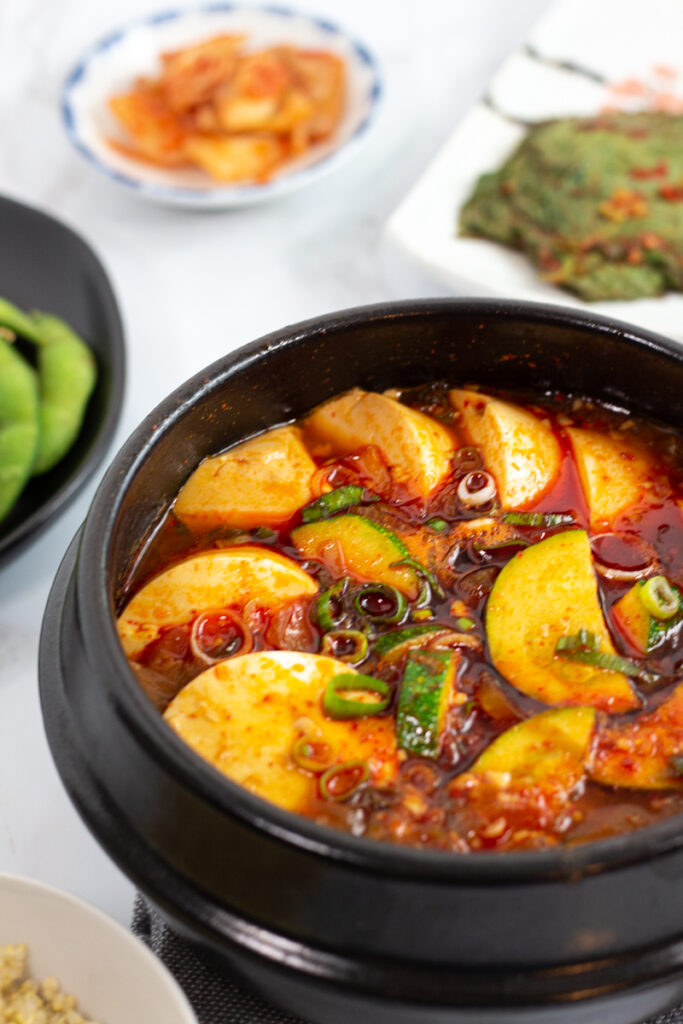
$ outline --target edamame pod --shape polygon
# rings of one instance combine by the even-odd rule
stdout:
[[[30,315],[25,313],[13,304],[4,298],[0,298],[0,326],[7,328],[17,335],[28,340],[38,343],[41,343],[41,337],[39,332]]]
[[[71,328],[57,316],[35,311],[30,318],[39,339],[37,356],[40,397],[40,436],[35,464],[33,468],[34,475],[46,472],[62,459],[72,445],[81,427],[86,407],[96,379],[96,364],[92,352]]]
[[[39,404],[37,378],[34,370],[7,341],[0,339],[0,521],[6,516],[21,492],[32,471],[37,450],[39,433]]]

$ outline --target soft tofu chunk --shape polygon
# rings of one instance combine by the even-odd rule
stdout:
[[[288,426],[274,429],[236,446],[223,454],[204,460],[190,477],[178,495],[174,508],[175,515],[194,532],[203,532],[221,526],[244,529],[261,526],[273,527],[285,522],[301,507],[314,497],[313,482],[316,466],[303,444],[299,429]]]
[[[481,449],[486,468],[492,473],[497,483],[500,503],[504,509],[523,509],[537,502],[559,476],[562,460],[561,448],[548,423],[523,408],[474,391],[450,390],[450,399],[453,406],[461,415],[461,424],[470,442]]]
[[[567,434],[570,440],[582,487],[590,513],[591,527],[599,529],[609,528],[619,514],[638,504],[647,502],[648,493],[657,477],[661,475],[651,455],[626,435],[610,436],[605,433],[581,428],[567,428]]]
[[[134,657],[156,638],[162,628],[191,622],[202,612],[229,607],[243,608],[251,601],[258,608],[273,612],[297,598],[317,593],[318,584],[292,560],[280,554],[255,546],[245,545],[205,551],[175,565],[149,581],[129,602],[117,622],[120,639],[127,655]]]
[[[379,448],[395,480],[416,498],[426,498],[444,481],[450,470],[453,441],[447,429],[431,417],[407,407],[391,397],[355,388],[344,395],[322,405],[308,418],[306,426],[316,438],[328,443],[332,454],[345,454],[373,445]]]
[[[331,677],[339,673],[354,674],[352,667],[327,656],[285,651],[250,653],[221,662],[194,679],[176,696],[165,712],[166,721],[195,751],[218,770],[251,791],[289,810],[300,809],[317,784],[310,774],[298,768],[290,755],[294,742],[303,735],[323,741],[331,747],[334,764],[367,759],[373,783],[390,779],[398,769],[393,718],[383,717],[361,718],[352,722],[329,720],[322,711],[322,696]]]

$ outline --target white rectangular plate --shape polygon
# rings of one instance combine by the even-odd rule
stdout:
[[[557,0],[532,34],[528,44],[542,59],[530,55],[526,48],[511,55],[493,78],[488,93],[492,106],[483,100],[472,108],[387,224],[388,235],[458,290],[474,294],[559,303],[613,316],[683,341],[683,295],[674,292],[655,299],[586,303],[564,290],[539,279],[532,264],[522,255],[490,241],[457,236],[458,213],[482,173],[496,169],[510,154],[524,134],[524,129],[504,116],[532,121],[553,117],[596,113],[616,98],[609,86],[630,79],[647,82],[662,101],[669,92],[683,96],[683,0]],[[618,99],[625,110],[643,106],[644,97],[624,92]],[[564,63],[596,73],[597,79],[559,65]]]

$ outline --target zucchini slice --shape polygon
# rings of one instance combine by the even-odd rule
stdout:
[[[574,662],[555,656],[557,640],[585,629],[598,637],[601,651],[615,653],[600,607],[588,536],[584,530],[569,530],[555,535],[525,549],[510,560],[497,577],[490,595],[486,616],[486,629],[492,661],[497,670],[518,689],[548,705],[585,705],[611,713],[623,712],[638,707],[640,702],[624,674]]]
[[[291,533],[292,542],[302,556],[321,562],[338,576],[350,575],[361,581],[384,583],[395,587],[411,600],[418,596],[419,589],[418,575],[413,567],[396,564],[411,557],[409,550],[404,543],[395,533],[374,521],[353,512],[298,526]]]
[[[480,756],[469,771],[477,775],[492,773],[502,780],[521,779],[536,783],[548,783],[566,790],[573,788],[584,775],[591,748],[596,717],[595,709],[588,707],[573,707],[542,712],[513,726],[498,736]]]
[[[425,651],[410,652],[406,662],[399,697],[396,719],[397,746],[411,754],[427,758],[436,758],[439,752],[447,712],[454,684],[456,658],[452,652]]]
[[[453,632],[449,628],[429,623],[425,624],[412,625],[386,633],[379,637],[374,645],[375,653],[388,661],[397,661],[408,651],[416,647],[420,647],[431,638]]]
[[[670,637],[678,628],[683,620],[683,599],[677,587],[669,584],[678,601],[678,608],[672,616],[666,619],[658,618],[651,614],[641,598],[646,581],[640,580],[612,606],[612,615],[616,626],[624,636],[638,652],[644,655],[648,654]]]

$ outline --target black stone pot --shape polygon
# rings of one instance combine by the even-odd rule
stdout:
[[[579,392],[683,428],[683,352],[671,342],[628,326],[558,308],[486,301],[435,300],[354,309],[284,329],[221,360],[181,387],[148,417],[120,451],[97,493],[85,525],[66,555],[48,602],[40,648],[40,683],[46,729],[58,769],[80,813],[105,849],[178,931],[274,1001],[319,1024],[501,1024],[512,1022],[631,1024],[683,998],[683,817],[612,839],[560,850],[467,856],[405,849],[337,833],[272,806],[219,775],[172,732],[139,689],[118,643],[113,614],[126,569],[183,482],[202,457],[273,424],[283,423],[353,384],[375,389],[447,378],[452,382]]]

